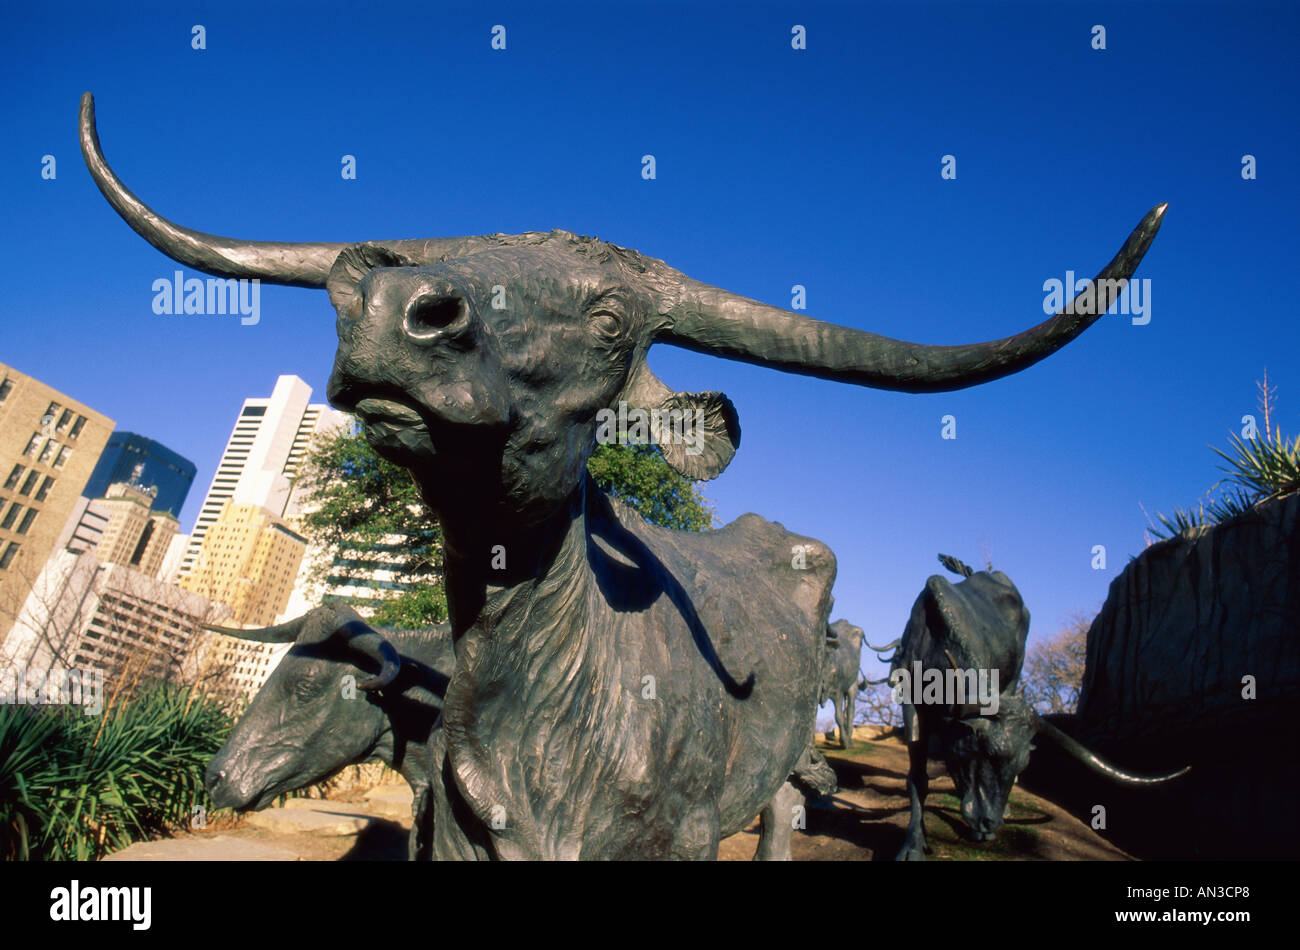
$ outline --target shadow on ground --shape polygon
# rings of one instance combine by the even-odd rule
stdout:
[[[841,789],[828,799],[808,803],[805,829],[796,833],[792,848],[794,860],[892,860],[903,843],[910,813],[906,790],[907,753],[904,745],[896,738],[856,742],[848,753],[818,740],[818,746],[834,769]],[[931,849],[930,860],[1129,860],[1128,856],[1062,809],[1019,788],[1013,789],[1008,817],[996,840],[988,843],[971,841],[951,782],[940,762],[930,761],[930,793],[926,801],[925,826]],[[719,854],[722,860],[751,860],[758,844],[758,822],[746,830],[723,841]]]

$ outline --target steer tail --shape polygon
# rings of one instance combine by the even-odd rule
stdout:
[[[974,572],[972,568],[956,558],[945,554],[939,554],[938,559],[943,566],[948,570],[964,577],[970,577]]]
[[[820,796],[831,795],[838,790],[837,778],[833,770],[820,752],[810,745],[804,752],[796,766],[790,780],[806,794]]]

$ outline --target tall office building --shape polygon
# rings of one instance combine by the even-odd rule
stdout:
[[[158,577],[171,539],[177,532],[178,522],[170,512],[152,510],[151,503],[157,499],[150,488],[143,487],[133,480],[127,483],[116,483],[109,486],[105,497],[101,500],[101,510],[108,510],[109,518],[97,548],[101,562],[130,566],[150,577]]]
[[[58,540],[56,547],[78,553],[93,551],[100,562],[131,567],[151,577],[164,577],[164,563],[177,536],[178,522],[170,512],[156,510],[151,506],[155,500],[154,488],[141,485],[136,479],[140,473],[137,467],[130,481],[111,484],[103,497],[89,498],[83,495]]]
[[[56,552],[47,559],[7,636],[0,636],[0,664],[16,664],[42,670],[52,667],[97,668],[108,674],[115,690],[137,675],[173,680],[183,675],[185,660],[195,645],[201,624],[226,620],[230,609],[158,578],[176,532],[177,521],[169,512],[153,510],[154,489],[139,484],[140,462],[131,481],[109,485],[104,498],[83,498],[62,532]]]
[[[114,421],[41,382],[0,363],[0,634],[7,630],[16,618],[52,552],[114,427]]]
[[[106,446],[83,491],[83,496],[94,499],[106,496],[110,484],[126,483],[134,477],[140,484],[157,489],[152,504],[154,510],[179,516],[196,474],[194,463],[155,441],[130,432],[116,431],[110,435]]]
[[[297,376],[280,376],[269,398],[250,398],[244,402],[182,558],[177,581],[181,586],[228,605],[233,610],[227,626],[263,626],[273,624],[287,609],[307,543],[295,530],[300,513],[299,496],[291,484],[313,440],[349,423],[350,417],[323,404],[309,403],[311,389]],[[213,634],[198,645],[189,660],[206,693],[226,698],[253,696],[283,655],[287,645],[259,643]]]
[[[178,581],[182,587],[229,606],[233,609],[232,623],[249,626],[271,626],[286,608],[306,549],[306,541],[265,508],[228,502],[208,534],[195,568]]]
[[[296,516],[296,505],[291,502],[291,483],[311,441],[317,434],[345,424],[349,417],[323,404],[310,404],[311,388],[297,376],[279,376],[270,398],[245,399],[198,517],[180,568],[182,577],[196,570],[200,550],[208,533],[217,522],[226,503],[263,507],[275,517],[291,519]]]

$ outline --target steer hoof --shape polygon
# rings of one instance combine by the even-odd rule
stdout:
[[[918,846],[910,841],[906,842],[895,858],[896,861],[926,861],[924,846]]]

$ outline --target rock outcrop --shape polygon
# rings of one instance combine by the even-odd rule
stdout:
[[[1252,511],[1190,537],[1177,537],[1152,546],[1134,559],[1111,585],[1108,598],[1088,633],[1086,669],[1077,715],[1057,722],[1087,745],[1125,767],[1152,774],[1191,764],[1191,774],[1158,788],[1129,791],[1109,787],[1071,769],[1054,755],[1039,756],[1025,783],[1092,815],[1099,804],[1106,808],[1107,830],[1121,847],[1145,857],[1294,857],[1300,848],[1300,812],[1293,803],[1300,772],[1295,715],[1300,706],[1300,493],[1258,504]]]

